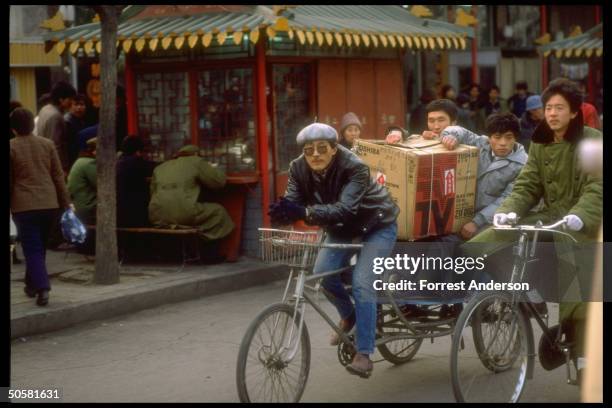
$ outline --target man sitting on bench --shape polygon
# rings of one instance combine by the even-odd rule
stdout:
[[[198,229],[202,238],[207,241],[218,241],[231,233],[235,225],[226,210],[218,203],[198,202],[202,187],[213,190],[223,188],[225,184],[225,174],[199,156],[199,147],[192,145],[187,145],[180,149],[175,158],[163,163],[155,168],[150,186],[151,194],[151,200],[149,206],[149,219],[152,224],[158,227],[172,228],[181,227],[194,227]]]

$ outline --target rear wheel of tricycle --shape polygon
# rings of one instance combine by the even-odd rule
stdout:
[[[376,347],[384,359],[396,365],[400,365],[408,362],[416,355],[424,339],[402,338],[404,339],[392,340]],[[378,327],[378,331],[381,336],[391,336],[405,334],[415,334],[415,331],[411,329],[398,317],[394,307],[388,304],[382,304],[379,318],[377,323]]]

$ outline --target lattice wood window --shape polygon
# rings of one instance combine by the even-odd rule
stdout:
[[[219,68],[205,70],[198,73],[198,123],[200,154],[213,164],[223,169],[228,173],[247,173],[256,171],[256,149],[253,70],[249,68]]]
[[[138,123],[140,131],[146,138],[147,134],[151,144],[151,159],[159,161],[167,160],[183,146],[191,141],[191,134],[188,75],[184,72],[176,73],[142,73],[136,75],[137,86]]]

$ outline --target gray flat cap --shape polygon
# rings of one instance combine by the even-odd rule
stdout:
[[[332,127],[326,124],[322,123],[312,123],[301,130],[297,135],[296,140],[298,145],[302,146],[306,143],[311,142],[318,140],[322,140],[331,141],[337,142],[338,136],[337,131]]]

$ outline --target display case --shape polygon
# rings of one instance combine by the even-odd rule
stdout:
[[[213,68],[199,71],[197,76],[198,138],[201,156],[205,158],[212,164],[222,169],[228,174],[256,173],[256,130],[253,94],[254,96],[253,70],[249,68]]]

